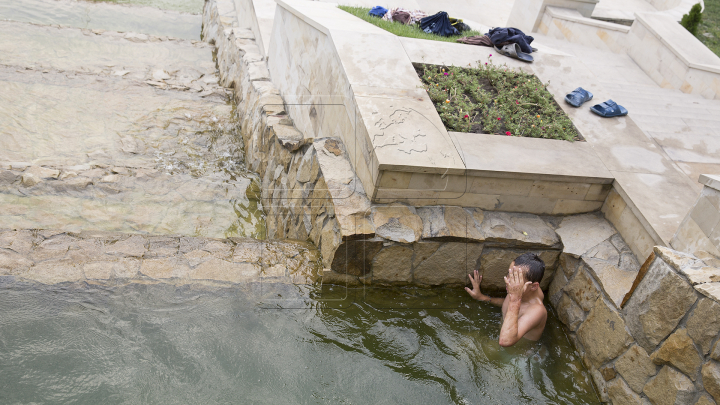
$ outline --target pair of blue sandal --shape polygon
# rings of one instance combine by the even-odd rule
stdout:
[[[597,104],[590,108],[591,111],[596,114],[608,118],[628,115],[628,111],[623,107],[619,105],[612,100],[607,101],[599,104]],[[575,107],[579,107],[584,103],[592,99],[593,94],[580,87],[565,96],[565,100],[567,103]]]

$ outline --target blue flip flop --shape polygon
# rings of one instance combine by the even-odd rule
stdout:
[[[623,107],[617,104],[613,100],[608,100],[608,101],[598,104],[590,108],[591,111],[596,114],[608,118],[613,117],[624,116],[628,114],[628,111]]]
[[[593,98],[593,94],[584,89],[579,87],[573,91],[565,96],[565,101],[569,104],[575,107],[580,107],[583,103],[592,99]]]

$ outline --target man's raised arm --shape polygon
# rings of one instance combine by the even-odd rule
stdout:
[[[525,282],[524,271],[518,267],[512,267],[509,275],[505,277],[508,293],[505,299],[508,300],[508,306],[500,333],[499,342],[500,346],[506,347],[511,346],[518,342],[526,333],[534,328],[541,321],[543,314],[541,308],[531,307],[527,313],[526,312],[520,320],[519,314],[522,298],[524,292],[531,282]]]
[[[482,279],[482,276],[478,274],[478,270],[474,270],[474,275],[470,274],[468,276],[470,279],[473,289],[466,287],[464,288],[472,298],[481,301],[490,303],[494,305],[502,307],[505,298],[496,298],[485,295],[481,292],[480,287],[480,283]]]

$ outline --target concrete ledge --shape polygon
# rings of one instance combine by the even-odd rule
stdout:
[[[629,33],[627,54],[656,82],[662,87],[677,89],[685,93],[698,94],[709,99],[720,98],[720,58],[713,53],[698,40],[680,25],[669,15],[658,13],[636,13],[636,20]]]
[[[581,13],[576,10],[557,7],[551,7],[549,5],[546,9],[546,14],[554,18],[561,19],[607,30],[618,31],[622,33],[626,33],[630,31],[630,27],[627,26],[584,17]]]
[[[646,29],[656,37],[687,65],[692,68],[698,69],[720,74],[720,58],[711,51],[691,34],[683,27],[675,22],[671,17],[657,13],[636,13],[636,21],[643,25]]]
[[[613,176],[598,157],[589,143],[580,141],[570,142],[559,140],[470,133],[449,132],[466,165],[468,176],[492,175],[491,177],[513,178],[606,184],[612,183]]]

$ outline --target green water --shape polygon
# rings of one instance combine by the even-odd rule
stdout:
[[[346,404],[595,404],[599,402],[586,371],[570,346],[555,315],[551,315],[542,341],[504,350],[497,343],[501,312],[469,300],[463,290],[380,289],[360,290],[256,285],[246,288],[222,289],[194,286],[180,288],[166,285],[87,286],[41,287],[0,279],[0,398],[0,403],[68,403],[91,404],[140,403],[187,404],[191,403]]]

